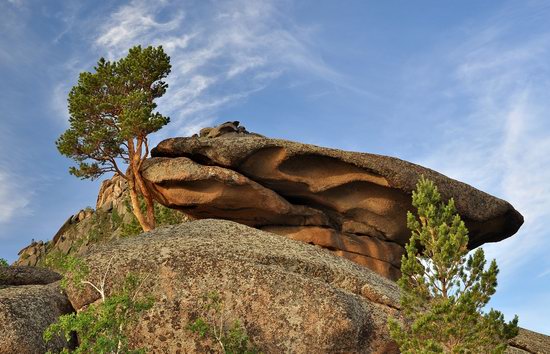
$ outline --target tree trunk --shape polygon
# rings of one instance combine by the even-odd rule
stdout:
[[[155,228],[155,225],[154,204],[152,196],[139,171],[137,171],[136,178],[137,184],[141,192],[144,197],[146,204],[147,221],[151,227],[151,228]]]
[[[147,219],[143,214],[141,210],[138,195],[135,180],[135,178],[132,171],[128,175],[128,182],[133,212],[142,228],[146,232],[151,231],[154,227],[151,226]]]
[[[132,138],[128,140],[129,163],[127,175],[131,174],[131,179],[132,183],[130,188],[133,208],[134,212],[144,231],[149,231],[155,228],[154,205],[151,194],[144,182],[139,169],[142,162],[147,156],[142,157],[142,146],[144,142],[143,138],[138,138],[136,147]],[[146,205],[146,216],[144,216],[139,207],[138,192],[142,194],[145,199]],[[144,153],[147,154],[148,150]]]

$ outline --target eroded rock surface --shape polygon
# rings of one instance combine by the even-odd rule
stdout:
[[[103,181],[99,191],[95,210],[90,207],[80,210],[73,215],[69,216],[50,241],[45,242],[41,241],[33,242],[19,252],[19,259],[13,264],[19,266],[52,266],[51,261],[69,254],[76,255],[84,253],[91,244],[103,243],[115,238],[128,236],[128,231],[124,229],[136,219],[129,207],[129,193],[126,180],[120,176],[115,174],[112,178]],[[174,214],[182,222],[187,221],[187,216],[174,210]],[[156,220],[161,224],[166,221]]]
[[[43,284],[49,284],[61,280],[62,276],[55,272],[48,269],[28,266],[12,266],[8,267],[0,267],[0,287]]]
[[[535,332],[521,328],[520,328],[518,336],[510,340],[506,353],[511,354],[545,354],[550,353],[550,336],[549,336]]]
[[[197,310],[197,302],[205,292],[217,291],[224,301],[225,313],[230,320],[239,319],[244,325],[250,338],[262,353],[397,353],[387,331],[387,317],[398,312],[398,289],[394,283],[363,267],[334,255],[326,250],[230,221],[208,219],[155,229],[151,232],[128,239],[119,239],[104,245],[94,245],[84,259],[91,269],[90,277],[100,277],[108,269],[106,289],[120,283],[130,271],[147,280],[141,285],[147,295],[152,295],[156,300],[153,307],[142,316],[137,326],[129,331],[130,345],[137,347],[146,347],[148,352],[163,353],[202,353],[215,351],[217,344],[194,335],[186,328]],[[81,292],[76,289],[68,289],[68,295],[76,310],[98,300],[98,294],[90,289]]]
[[[59,274],[47,270],[30,267],[0,267],[0,354],[29,353],[44,353],[49,350],[56,352],[71,345],[62,338],[58,337],[47,343],[43,342],[42,336],[45,329],[51,324],[56,321],[59,316],[74,311],[68,299],[56,281],[60,278]]]
[[[221,218],[235,221],[294,239],[323,246],[339,255],[366,266],[391,279],[399,277],[400,259],[409,235],[406,225],[406,212],[412,210],[411,195],[421,174],[434,181],[445,199],[454,198],[458,210],[470,231],[470,247],[474,248],[486,242],[495,242],[513,235],[523,223],[523,217],[507,202],[429,169],[392,157],[331,149],[277,139],[271,139],[238,130],[234,122],[227,122],[211,136],[212,128],[203,131],[199,137],[166,139],[151,152],[153,157],[144,164],[142,171],[149,183],[157,200],[168,207],[180,209],[197,218]]]

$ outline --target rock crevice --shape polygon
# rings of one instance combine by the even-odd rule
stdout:
[[[391,279],[399,277],[400,260],[410,233],[406,226],[406,211],[412,211],[411,194],[419,178],[423,175],[436,183],[444,199],[454,198],[458,210],[470,231],[470,249],[487,242],[499,241],[514,234],[523,222],[523,217],[507,202],[429,169],[396,158],[365,153],[343,151],[265,137],[249,133],[236,122],[227,122],[218,127],[204,130],[200,136],[167,139],[152,150],[152,157],[143,165],[142,172],[156,199],[164,205],[182,210],[196,218],[218,218],[230,220],[326,248],[341,256],[366,266]]]

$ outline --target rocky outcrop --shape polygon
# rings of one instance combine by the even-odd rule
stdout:
[[[434,181],[445,199],[454,198],[458,210],[470,231],[470,247],[474,248],[484,243],[499,241],[514,234],[523,222],[523,218],[509,203],[431,170],[396,158],[364,153],[342,151],[282,140],[265,138],[239,129],[238,122],[228,122],[219,127],[204,129],[199,137],[167,139],[152,150],[152,157],[143,165],[142,172],[158,201],[166,206],[182,210],[196,218],[218,218],[231,220],[326,248],[339,255],[366,266],[391,279],[399,277],[400,259],[409,236],[406,224],[406,212],[412,210],[411,194],[421,175]]]
[[[254,345],[263,353],[393,353],[397,352],[387,332],[387,317],[396,315],[398,304],[398,289],[394,283],[361,266],[332,254],[326,250],[232,222],[221,220],[199,220],[183,224],[156,229],[149,233],[130,238],[112,241],[107,245],[94,245],[84,259],[90,267],[91,276],[99,277],[107,272],[107,289],[119,284],[129,272],[140,275],[144,282],[142,287],[145,293],[156,298],[153,306],[128,333],[131,346],[148,348],[148,352],[174,353],[212,352],[217,344],[193,335],[187,328],[197,308],[197,301],[205,292],[217,291],[223,298],[226,318],[241,320]],[[75,308],[79,309],[97,300],[99,295],[90,289],[83,291],[69,288],[68,295]]]
[[[47,255],[83,254],[91,244],[106,242],[111,239],[120,237],[122,232],[122,226],[131,222],[133,217],[126,205],[128,194],[126,181],[118,175],[114,175],[113,177],[102,182],[98,195],[95,211],[90,207],[80,210],[73,215],[69,216],[50,241],[46,242],[41,241],[33,242],[19,252],[19,259],[13,264],[20,266],[43,266]]]
[[[78,254],[85,252],[90,245],[99,242],[105,242],[109,240],[120,236],[122,223],[131,221],[131,216],[125,209],[125,205],[121,205],[118,209],[111,208],[110,210],[100,209],[96,211],[90,208],[84,209],[69,217],[53,237],[51,241],[45,242],[41,241],[32,243],[19,252],[19,259],[13,264],[19,266],[43,266],[47,256],[55,254],[59,255]]]
[[[61,315],[73,312],[73,308],[59,286],[60,275],[50,271],[33,267],[0,267],[0,354],[29,353],[43,353],[49,350],[56,352],[72,344],[66,342],[64,338],[59,337],[54,339],[46,344],[42,338],[43,331]]]
[[[48,269],[28,266],[12,266],[10,267],[0,267],[0,287],[40,284],[49,284],[62,279],[61,275]]]
[[[236,136],[248,135],[261,136],[261,135],[253,133],[248,132],[245,127],[241,126],[239,121],[229,121],[215,127],[208,127],[202,128],[198,134],[193,135],[193,137],[210,138],[215,138],[223,135],[228,136]]]
[[[126,180],[120,176],[115,174],[112,178],[102,181],[98,195],[96,205],[96,210],[110,211],[114,209],[123,214],[126,209],[124,203],[128,196],[128,186]]]
[[[42,241],[35,242],[33,241],[30,245],[24,248],[18,252],[19,258],[13,265],[26,266],[36,266],[39,261],[45,257],[47,250],[47,245],[49,244]]]
[[[518,336],[517,336],[510,341],[506,353],[511,354],[546,354],[550,352],[550,336],[538,333],[528,330],[520,328]]]

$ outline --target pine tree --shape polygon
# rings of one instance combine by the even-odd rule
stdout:
[[[479,248],[468,256],[468,230],[456,211],[453,198],[446,204],[441,201],[441,197],[434,183],[422,177],[418,183],[412,197],[412,204],[417,210],[418,217],[409,212],[407,216],[407,224],[412,233],[401,264],[402,276],[398,282],[402,295],[401,302],[403,321],[389,320],[389,327],[392,338],[396,341],[403,353],[503,353],[507,345],[507,340],[517,335],[517,316],[507,324],[501,312],[492,309],[485,314],[483,310],[496,290],[498,269],[495,259],[485,271],[486,262],[483,249]]]
[[[140,168],[149,154],[148,135],[159,130],[169,122],[169,118],[155,111],[157,106],[154,100],[160,97],[166,92],[168,86],[164,80],[170,72],[171,68],[169,56],[165,54],[161,46],[143,48],[137,46],[130,49],[128,55],[120,60],[111,62],[101,58],[98,62],[94,72],[84,72],[80,74],[78,82],[69,93],[68,102],[70,116],[69,120],[70,126],[55,143],[61,154],[71,158],[77,162],[77,167],[70,167],[70,173],[82,179],[95,179],[107,172],[116,172],[128,181],[133,212],[145,232],[155,228],[154,206],[152,197],[140,173]],[[146,201],[146,215],[140,210],[138,197],[141,193]],[[126,171],[121,170],[121,164],[128,164]]]

